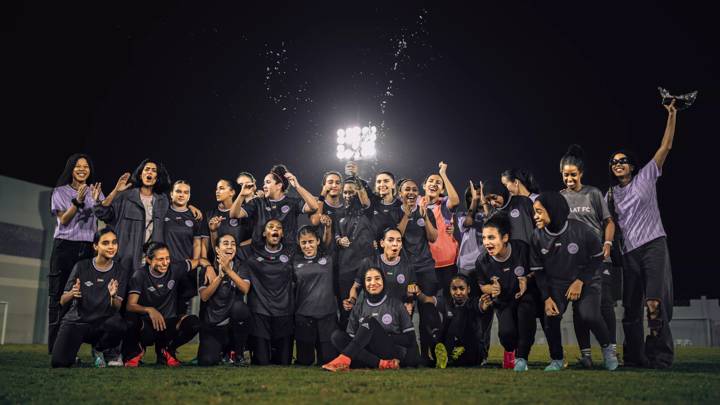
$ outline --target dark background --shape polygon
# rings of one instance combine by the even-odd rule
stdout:
[[[715,206],[716,170],[712,169],[720,88],[716,12],[683,2],[663,3],[628,2],[611,5],[560,3],[507,6],[486,3],[481,6],[384,2],[348,2],[245,5],[162,2],[67,4],[15,4],[3,34],[3,154],[1,174],[52,187],[70,153],[81,151],[91,154],[107,194],[119,176],[148,155],[165,163],[174,179],[185,178],[193,183],[193,203],[207,209],[213,204],[215,180],[249,170],[260,180],[272,164],[284,162],[312,192],[318,193],[322,171],[342,168],[335,156],[335,129],[371,121],[384,127],[378,162],[368,169],[388,168],[401,177],[425,178],[441,159],[449,163],[448,173],[458,189],[464,189],[468,179],[497,178],[503,168],[526,167],[535,173],[544,189],[561,189],[558,161],[570,143],[581,143],[588,157],[584,183],[606,189],[608,155],[619,147],[632,147],[646,163],[659,146],[667,116],[656,88],[659,84],[676,93],[699,90],[698,102],[688,111],[679,112],[675,143],[657,188],[672,255],[677,299],[719,295],[716,250],[718,219]],[[397,46],[402,37],[408,48]],[[388,102],[382,115],[380,102]]]

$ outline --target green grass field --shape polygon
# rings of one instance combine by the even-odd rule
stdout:
[[[77,403],[98,402],[121,403],[141,402],[163,403],[284,402],[313,403],[333,402],[428,403],[508,403],[592,402],[597,403],[720,403],[720,349],[694,348],[678,348],[675,366],[670,370],[619,369],[612,373],[602,370],[577,370],[572,367],[558,373],[547,374],[542,371],[547,358],[547,346],[535,346],[529,372],[520,374],[498,368],[502,353],[500,347],[494,347],[490,357],[491,365],[484,368],[450,369],[415,369],[395,371],[355,370],[348,373],[328,373],[316,368],[290,367],[255,367],[240,369],[224,366],[209,368],[187,366],[177,369],[149,366],[138,369],[96,369],[88,367],[56,370],[50,369],[45,345],[7,345],[0,347],[0,403]],[[189,360],[197,348],[189,344],[180,354],[181,360]],[[80,352],[85,363],[90,364],[89,347],[83,346]],[[568,359],[575,359],[578,348],[567,347]],[[154,353],[145,361],[154,362]]]

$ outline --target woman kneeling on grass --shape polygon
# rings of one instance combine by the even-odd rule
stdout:
[[[342,354],[322,367],[329,371],[347,371],[350,367],[361,368],[397,369],[401,366],[406,367],[416,367],[419,359],[413,325],[409,314],[400,301],[385,294],[385,274],[379,269],[370,267],[364,272],[363,281],[364,299],[353,307],[346,331],[336,330],[332,336],[332,343]]]
[[[74,267],[69,277],[60,300],[61,305],[71,304],[70,309],[62,320],[52,355],[51,367],[69,367],[74,364],[79,348],[83,342],[92,344],[92,351],[96,367],[105,367],[106,363],[102,351],[119,345],[126,328],[125,324],[119,313],[125,291],[126,272],[114,259],[118,249],[118,239],[113,229],[107,227],[94,234],[93,246],[97,255],[93,258],[79,261]]]
[[[492,303],[492,298],[488,293],[478,297],[476,293],[471,296],[471,281],[466,275],[456,274],[451,278],[449,287],[450,299],[441,294],[436,297],[427,297],[414,285],[412,289],[418,300],[424,308],[422,321],[432,339],[436,367],[443,369],[449,366],[467,367],[481,364],[486,354],[485,344],[482,338],[483,332],[483,325],[480,318],[482,314],[486,314]]]

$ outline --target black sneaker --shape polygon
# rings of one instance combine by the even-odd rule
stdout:
[[[578,360],[578,366],[579,364],[582,368],[591,369],[593,368],[593,364],[592,359],[590,356],[581,356]]]

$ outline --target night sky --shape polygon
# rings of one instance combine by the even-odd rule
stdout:
[[[322,171],[343,168],[335,156],[336,128],[371,123],[383,128],[374,169],[390,169],[398,176],[421,180],[443,160],[449,163],[448,174],[459,190],[470,180],[497,178],[504,168],[526,167],[535,173],[544,189],[562,189],[558,161],[570,143],[582,144],[588,157],[584,183],[607,189],[607,156],[619,147],[630,147],[646,163],[660,144],[666,118],[656,86],[678,93],[700,90],[694,107],[679,113],[675,143],[657,189],[672,256],[677,298],[719,295],[715,236],[720,225],[714,205],[716,149],[707,146],[717,134],[720,75],[716,13],[679,2],[661,4],[629,2],[599,8],[583,2],[505,6],[486,1],[472,9],[462,5],[385,2],[296,2],[283,6],[269,1],[259,5],[152,2],[137,4],[95,2],[82,5],[57,3],[15,5],[3,34],[3,139],[19,146],[6,147],[0,173],[52,187],[70,153],[81,151],[91,154],[107,194],[123,171],[130,171],[147,155],[165,163],[173,179],[184,178],[193,184],[193,203],[207,210],[213,203],[215,180],[249,170],[260,180],[272,164],[284,162],[313,193],[319,193]]]

